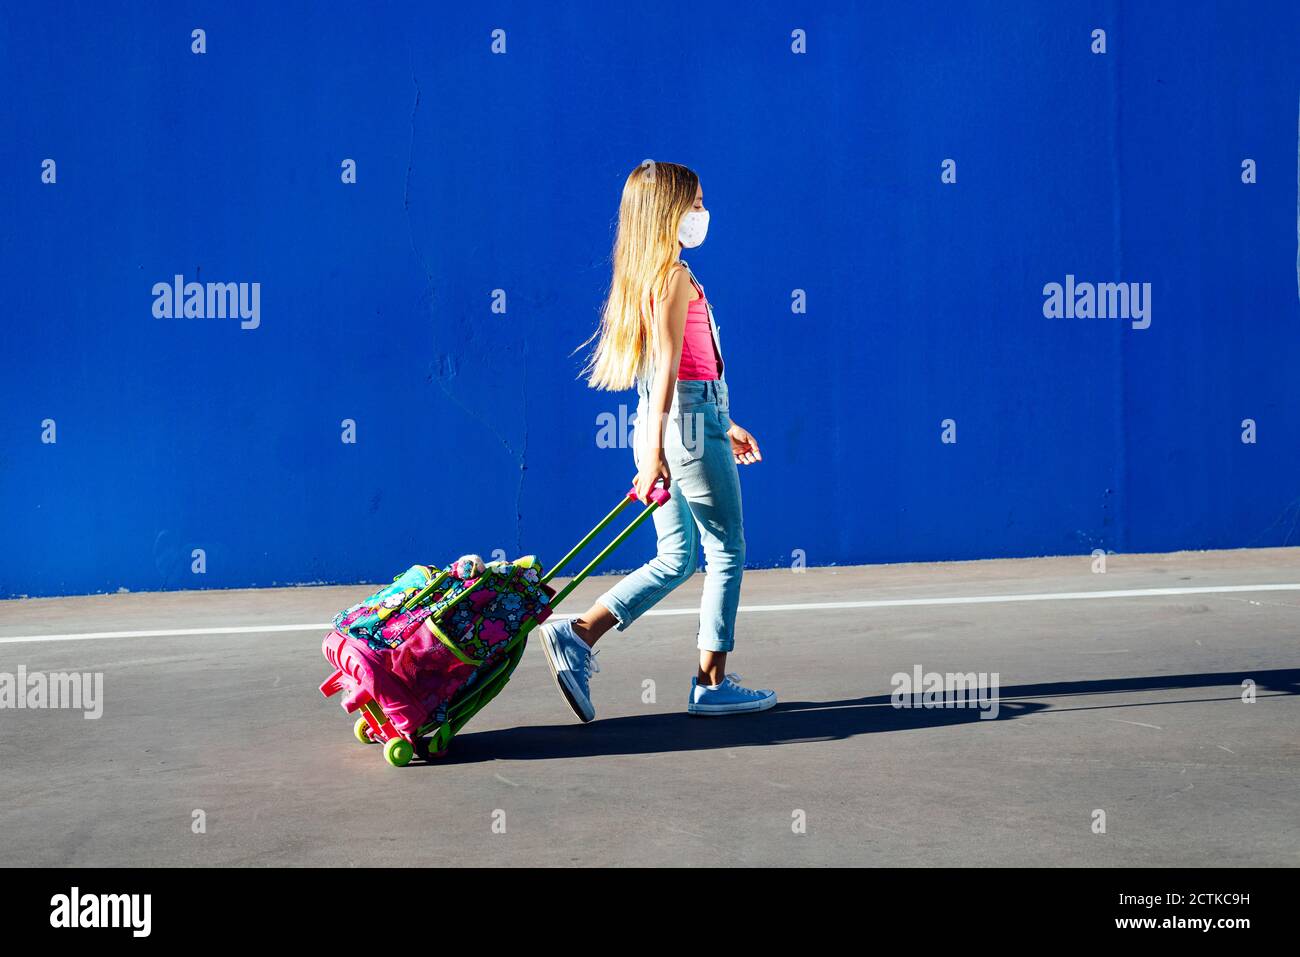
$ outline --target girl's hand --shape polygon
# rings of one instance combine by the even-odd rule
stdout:
[[[753,464],[763,460],[758,444],[753,436],[741,426],[733,423],[727,432],[735,459],[736,464]]]
[[[645,504],[649,503],[649,493],[654,489],[657,480],[662,479],[663,488],[669,488],[671,480],[669,468],[662,449],[657,449],[646,454],[641,467],[633,481],[633,485],[636,491],[638,499]]]

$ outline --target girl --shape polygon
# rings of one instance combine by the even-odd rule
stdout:
[[[701,540],[706,554],[706,579],[700,613],[698,674],[692,678],[687,712],[708,715],[767,710],[777,702],[774,691],[743,688],[739,675],[725,673],[726,654],[732,649],[745,552],[738,466],[762,461],[755,437],[729,419],[728,391],[710,305],[679,251],[702,244],[710,224],[697,174],[682,165],[646,161],[628,176],[623,191],[613,255],[613,276],[594,350],[585,370],[594,389],[621,390],[637,385],[639,401],[633,444],[638,471],[633,486],[644,503],[658,481],[673,494],[653,515],[658,538],[657,556],[617,584],[577,619],[548,621],[538,632],[557,686],[583,723],[595,717],[588,687],[592,671],[599,671],[592,647],[612,626],[623,630],[693,574]]]

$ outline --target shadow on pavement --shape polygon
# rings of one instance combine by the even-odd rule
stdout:
[[[522,727],[458,734],[447,757],[434,761],[432,766],[500,759],[513,760],[576,758],[737,748],[844,739],[863,734],[952,726],[962,724],[990,725],[1040,712],[1054,713],[1105,708],[1156,706],[1180,702],[1103,700],[1058,708],[1043,699],[1096,695],[1120,695],[1172,690],[1223,689],[1229,694],[1212,698],[1179,699],[1182,703],[1240,701],[1243,680],[1252,679],[1260,696],[1300,694],[1300,668],[1059,682],[999,688],[999,712],[995,719],[981,719],[978,708],[893,708],[890,694],[822,702],[786,701],[766,713],[718,718],[690,717],[680,709],[596,720],[585,727],[573,722],[558,725]]]

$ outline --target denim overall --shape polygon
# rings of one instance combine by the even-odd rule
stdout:
[[[720,363],[718,380],[677,381],[664,438],[664,452],[671,475],[671,499],[653,515],[658,541],[657,555],[605,593],[599,600],[616,618],[621,632],[694,573],[701,544],[704,550],[706,570],[697,644],[700,649],[726,653],[734,648],[734,631],[745,558],[741,492],[738,472],[727,431],[731,426],[725,368]],[[639,470],[653,369],[636,382],[639,396],[636,437],[632,447]],[[721,357],[717,328],[705,297],[714,342]]]

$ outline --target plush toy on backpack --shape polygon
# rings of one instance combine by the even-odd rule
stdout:
[[[466,554],[457,559],[451,568],[451,574],[462,582],[480,577],[484,572],[486,567],[482,557],[476,554]]]

